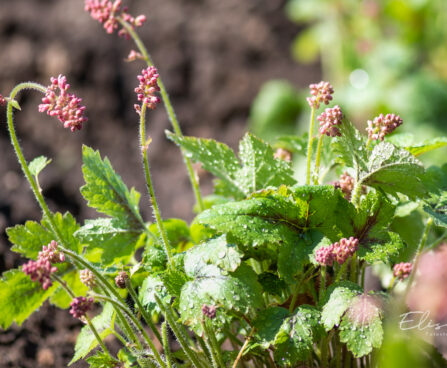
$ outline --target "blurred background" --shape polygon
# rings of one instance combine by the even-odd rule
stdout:
[[[335,90],[334,100],[348,112],[348,116],[359,128],[379,113],[399,113],[406,124],[401,128],[423,138],[447,134],[447,2],[443,0],[173,0],[123,0],[132,15],[145,14],[149,20],[139,31],[166,85],[185,134],[218,139],[235,148],[247,128],[272,143],[279,135],[299,133],[306,130],[309,111],[305,99],[308,84],[323,79],[331,82]],[[15,84],[30,80],[47,85],[51,76],[66,75],[73,91],[83,99],[89,120],[80,132],[72,133],[62,128],[58,121],[36,111],[41,96],[34,92],[23,94],[20,101],[23,110],[15,115],[16,127],[28,160],[42,154],[54,160],[41,176],[41,184],[53,210],[69,211],[81,221],[96,214],[87,208],[78,190],[83,183],[81,172],[81,145],[85,144],[96,149],[109,158],[126,183],[142,193],[142,212],[148,221],[150,216],[137,142],[137,116],[134,111],[136,76],[144,65],[138,62],[128,63],[124,60],[133,46],[132,42],[105,33],[101,26],[83,11],[83,0],[1,0],[0,5],[0,93],[7,96]],[[0,334],[0,367],[64,367],[71,358],[79,325],[68,313],[46,306],[22,325]],[[149,152],[155,186],[163,216],[192,219],[193,197],[178,148],[164,138],[164,130],[171,128],[162,107],[149,115],[149,133],[153,139]],[[25,262],[11,252],[4,231],[6,227],[40,218],[40,213],[27,184],[23,179],[4,123],[0,127],[0,272]],[[212,178],[200,171],[201,186],[206,195],[212,192]],[[445,155],[446,150],[438,150],[438,155]]]

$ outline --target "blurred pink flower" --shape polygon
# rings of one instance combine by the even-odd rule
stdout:
[[[392,133],[398,126],[402,125],[403,121],[399,115],[391,114],[385,115],[381,114],[372,121],[368,121],[366,131],[367,129],[369,139],[375,140],[379,140],[383,141],[385,136],[386,135]]]
[[[325,103],[327,106],[332,99],[332,95],[334,92],[332,85],[328,82],[321,81],[317,84],[310,84],[309,86],[312,97],[308,97],[307,100],[311,108],[312,107],[319,108],[321,102]]]

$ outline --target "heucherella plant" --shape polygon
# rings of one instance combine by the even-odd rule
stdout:
[[[41,222],[29,221],[6,230],[13,250],[29,260],[20,267],[4,273],[0,282],[0,326],[4,329],[23,322],[47,300],[85,323],[77,339],[71,364],[84,358],[92,368],[159,367],[225,368],[250,367],[385,367],[386,349],[382,348],[387,323],[395,313],[422,306],[434,311],[433,319],[444,317],[446,292],[441,286],[430,295],[439,294],[439,298],[421,298],[427,285],[442,285],[441,273],[446,267],[444,245],[434,253],[427,252],[445,240],[447,223],[447,166],[425,168],[417,156],[437,148],[436,142],[412,146],[397,134],[391,134],[404,121],[396,114],[382,114],[368,123],[364,135],[354,126],[340,106],[328,107],[316,118],[321,105],[330,105],[335,91],[328,81],[310,85],[310,119],[308,135],[279,137],[276,149],[248,132],[240,142],[238,156],[226,145],[213,140],[183,136],[173,108],[159,74],[135,30],[143,24],[145,16],[132,17],[119,1],[85,0],[85,8],[110,34],[120,27],[119,34],[134,41],[138,51],[133,50],[127,59],[145,64],[135,82],[136,109],[144,173],[155,221],[144,220],[140,212],[140,193],[126,186],[109,161],[91,147],[82,147],[84,185],[79,189],[88,204],[103,216],[78,224],[70,213],[54,213],[47,205],[37,178],[51,160],[41,156],[28,162],[23,155],[13,124],[13,111],[21,109],[15,97],[27,89],[44,94],[39,110],[55,118],[74,133],[88,121],[82,99],[71,93],[65,76],[53,77],[48,87],[32,82],[19,83],[0,103],[7,105],[7,122],[11,140],[19,162],[43,213]],[[163,101],[174,132],[165,133],[181,149],[197,203],[195,209],[197,216],[190,224],[180,219],[163,219],[157,201],[148,160],[151,139],[146,132],[147,114]],[[198,162],[216,178],[213,194],[203,199],[190,161]],[[380,264],[392,281],[385,281],[381,290],[367,290],[365,273]],[[305,176],[292,169],[293,154],[305,156]],[[123,345],[118,354],[112,354],[104,340],[111,334]],[[439,355],[430,350],[431,358],[440,361]]]

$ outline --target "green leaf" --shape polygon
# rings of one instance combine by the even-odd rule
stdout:
[[[210,172],[233,188],[231,189],[239,193],[239,195],[244,195],[244,193],[239,187],[235,174],[240,168],[239,161],[231,148],[224,144],[216,141],[212,139],[178,136],[166,130],[167,137],[185,150],[187,156],[193,160],[201,163],[204,169]]]
[[[258,344],[264,349],[268,349],[270,345],[274,343],[276,336],[284,322],[285,318],[289,316],[290,314],[288,310],[281,307],[271,307],[260,312],[253,324],[255,328],[255,338]]]
[[[321,319],[326,331],[331,330],[334,326],[338,326],[343,315],[349,307],[354,297],[362,293],[362,288],[358,285],[349,281],[344,281],[331,285],[326,292],[322,310]]]
[[[389,143],[385,142],[381,142],[374,147],[369,159],[366,171],[361,173],[360,178],[362,183],[381,190],[387,193],[394,195],[401,193],[413,199],[419,197],[423,197],[426,193],[426,188],[423,182],[425,170],[420,162],[406,150],[400,149]]]
[[[117,361],[105,353],[100,351],[99,350],[96,354],[86,359],[87,363],[89,363],[89,367],[92,368],[113,368],[117,367]]]
[[[143,282],[140,288],[138,293],[138,297],[141,302],[143,306],[145,306],[148,312],[152,314],[154,313],[161,313],[156,302],[155,295],[156,295],[165,303],[170,303],[171,299],[171,295],[168,293],[167,289],[162,280],[159,276],[149,275]]]
[[[264,291],[272,295],[275,295],[281,297],[283,292],[288,288],[287,284],[282,280],[275,274],[270,272],[264,272],[258,275],[258,281],[261,285]]]
[[[44,156],[39,156],[31,161],[28,166],[30,171],[33,176],[37,177],[42,170],[49,164],[50,164],[52,160]]]
[[[2,312],[0,314],[0,328],[7,329],[14,322],[20,325],[36,310],[40,307],[47,298],[51,296],[56,289],[55,285],[44,291],[40,283],[31,281],[30,277],[17,268],[3,273],[0,283],[0,308]]]
[[[320,323],[320,313],[315,307],[308,305],[300,305],[292,316],[288,317],[284,320],[278,333],[276,334],[274,343],[275,349],[274,354],[274,358],[277,364],[284,366],[294,366],[299,362],[306,361],[313,348],[313,343],[326,334]]]
[[[72,359],[69,364],[70,365],[78,360],[83,358],[93,349],[98,345],[98,343],[94,335],[91,331],[88,325],[85,325],[81,330],[77,338],[74,357]],[[97,316],[92,319],[93,324],[100,336],[102,340],[113,332],[115,316],[114,308],[109,302],[104,305],[103,311]]]
[[[214,140],[189,137],[179,137],[167,131],[168,138],[172,140],[186,150],[188,157],[190,157],[195,161],[201,162],[203,167],[223,181],[218,184],[218,189],[217,193],[238,193],[234,196],[238,199],[245,197],[254,191],[262,189],[268,186],[278,186],[282,184],[291,185],[297,183],[292,177],[293,172],[290,167],[290,164],[284,161],[274,159],[271,146],[250,134],[246,134],[239,146],[242,167],[231,148]]]
[[[382,322],[380,316],[380,311],[376,305],[371,301],[372,297],[362,295],[355,298],[351,303],[352,312],[348,311],[343,318],[340,327],[340,341],[346,343],[348,349],[353,353],[354,357],[359,358],[368,354],[375,348],[379,348],[382,344],[383,334]]]
[[[100,212],[112,217],[116,217],[128,223],[133,228],[141,227],[142,220],[139,211],[139,202],[140,194],[132,188],[130,192],[119,175],[115,173],[111,165],[110,161],[106,158],[102,161],[100,154],[87,146],[83,146],[83,165],[82,170],[86,184],[81,189],[81,193],[88,202],[88,205]]]
[[[219,267],[223,271],[228,271],[233,272],[240,266],[243,255],[234,244],[228,244],[226,238],[226,234],[198,245],[187,251],[184,260],[185,270],[190,270],[199,269],[208,264],[213,264]]]
[[[438,226],[447,227],[447,163],[441,167],[429,167],[426,172],[425,183],[430,191],[430,195],[427,199],[423,207],[424,211],[430,215],[434,220],[435,225]]]
[[[45,217],[40,224],[33,221],[28,221],[23,225],[19,225],[6,229],[7,234],[10,242],[14,244],[11,249],[15,252],[19,253],[28,258],[36,259],[43,246],[48,244],[55,239],[55,235],[53,234],[48,220]],[[80,227],[70,213],[68,212],[63,215],[59,213],[53,214],[53,219],[61,234],[64,241],[65,246],[79,254],[81,253],[82,247],[78,240],[73,237],[73,233]]]
[[[274,145],[275,148],[282,148],[294,153],[297,153],[301,155],[306,156],[307,152],[308,138],[308,133],[304,133],[303,135],[299,136],[295,135],[291,135],[283,136],[278,137],[276,142]]]
[[[84,225],[74,235],[83,243],[88,245],[87,249],[90,251],[97,249],[101,255],[101,262],[103,265],[120,264],[118,263],[127,264],[135,251],[137,241],[141,234],[142,230],[132,228],[128,228],[128,223],[119,219],[103,218],[92,220],[86,220]]]
[[[377,192],[369,192],[366,197],[361,203],[358,211],[352,221],[354,226],[354,237],[359,239],[360,246],[357,252],[358,257],[372,263],[379,261],[388,263],[396,256],[397,256],[404,245],[399,235],[388,230],[393,219],[395,207],[385,196]]]
[[[419,142],[415,142],[415,138],[412,134],[406,133],[401,134],[395,134],[390,137],[386,140],[397,146],[405,149],[409,152],[416,157],[425,153],[447,146],[447,137],[439,137],[427,139]]]
[[[243,188],[246,195],[269,186],[278,187],[281,185],[292,185],[297,182],[293,178],[293,172],[289,164],[283,160],[278,160],[273,157],[274,153],[270,145],[252,135],[247,133],[239,144],[239,155],[243,165],[242,169],[238,171],[237,176],[241,188]]]
[[[164,272],[161,273],[157,276],[161,279],[169,294],[176,297],[180,297],[181,290],[184,285],[188,280],[188,279],[184,272],[183,272],[177,268],[169,268]]]
[[[303,186],[291,188],[283,186],[275,190],[265,190],[255,193],[247,200],[219,205],[203,212],[197,217],[198,221],[220,232],[229,234],[237,243],[245,254],[256,257],[277,259],[278,247],[282,244],[289,243],[295,246],[303,235],[310,230],[317,230],[329,237],[334,241],[339,240],[340,231],[336,229],[334,214],[337,206],[342,197],[340,191],[336,191],[333,186]],[[287,247],[283,251],[291,251]]]
[[[20,111],[21,111],[21,108],[17,100],[11,99],[10,98],[8,102],[16,109]]]
[[[339,128],[341,136],[334,138],[331,143],[333,152],[336,156],[336,162],[351,168],[358,170],[367,171],[367,153],[365,137],[361,135],[359,131],[355,128],[353,124],[345,120],[340,126]]]
[[[186,324],[191,326],[195,329],[200,329],[200,322],[203,317],[201,308],[204,304],[209,305],[215,305],[217,308],[217,314],[215,319],[213,319],[213,323],[220,324],[227,322],[228,315],[224,312],[236,311],[250,318],[255,315],[255,311],[263,305],[262,293],[262,289],[257,280],[256,274],[249,266],[242,264],[236,271],[232,272],[223,271],[215,265],[209,264],[200,268],[193,267],[184,267],[186,272],[193,280],[186,283],[182,288],[179,305],[179,309],[181,316],[181,320]]]

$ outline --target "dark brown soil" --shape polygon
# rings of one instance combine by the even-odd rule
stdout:
[[[141,204],[144,217],[149,220],[151,213],[145,190],[137,141],[137,116],[132,107],[136,100],[133,90],[137,83],[136,76],[143,65],[137,62],[127,64],[124,59],[133,47],[132,43],[107,34],[83,9],[82,0],[5,0],[0,2],[0,93],[7,95],[15,83],[30,80],[47,85],[50,77],[64,74],[87,107],[89,120],[82,131],[73,133],[63,129],[58,121],[36,112],[40,96],[34,92],[25,94],[21,99],[22,112],[16,114],[16,127],[28,160],[40,155],[52,158],[54,162],[42,173],[41,184],[53,210],[72,212],[80,220],[95,216],[95,212],[86,207],[78,191],[83,182],[81,171],[81,145],[85,144],[98,149],[109,158],[126,183],[143,193]],[[159,1],[127,0],[131,14],[147,14],[149,20],[140,33],[148,47],[169,91],[185,134],[216,138],[234,147],[244,132],[251,102],[264,82],[273,78],[287,79],[298,86],[303,86],[319,78],[318,66],[305,67],[295,64],[290,57],[289,46],[298,28],[286,19],[283,9],[284,0],[165,0]],[[80,326],[67,312],[46,305],[22,325],[0,333],[0,367],[65,367],[72,356],[75,339]],[[150,149],[150,158],[156,190],[164,217],[192,218],[193,197],[178,148],[164,138],[164,130],[171,128],[163,109],[159,108],[150,115],[149,133],[153,139]],[[3,229],[30,219],[39,220],[40,213],[15,159],[4,122],[0,127],[0,272],[19,265],[25,261],[11,252]],[[202,189],[208,194],[211,190],[211,177],[201,176]],[[86,367],[85,362],[75,367]]]

